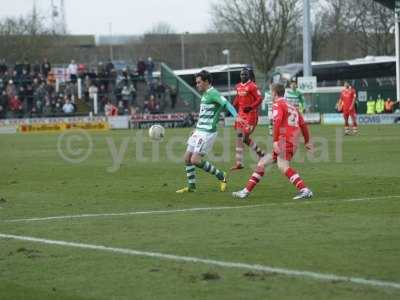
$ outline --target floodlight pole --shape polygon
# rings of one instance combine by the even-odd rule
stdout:
[[[396,63],[396,100],[400,102],[400,35],[399,24],[400,20],[399,11],[395,11],[395,35]]]
[[[312,48],[311,33],[310,10],[310,0],[303,0],[303,76],[312,76],[312,67],[311,63],[312,59]]]
[[[231,99],[230,93],[231,89],[231,84],[230,67],[230,50],[228,49],[224,49],[222,52],[226,57],[227,72],[228,88],[228,96],[229,102]]]
[[[181,68],[184,69],[185,69],[185,52],[184,37],[184,33],[182,33],[181,36]]]
[[[113,44],[112,33],[112,22],[109,22],[109,27],[110,41],[110,45],[109,43],[110,49],[110,60],[113,61],[114,59],[113,51],[113,47],[112,42]]]

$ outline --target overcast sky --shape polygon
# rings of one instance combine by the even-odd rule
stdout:
[[[112,23],[112,30],[113,34],[142,34],[146,31],[150,31],[153,25],[159,22],[167,22],[174,28],[176,32],[205,32],[209,28],[210,18],[209,13],[211,0],[64,0],[66,9],[67,27],[69,33],[76,34],[93,34],[97,35],[109,33],[109,23]],[[0,18],[12,16],[26,15],[32,11],[34,0],[13,0],[9,1],[1,0]],[[51,0],[36,0],[37,7],[40,13],[47,16],[51,19]],[[61,0],[53,0],[54,3],[58,5]]]

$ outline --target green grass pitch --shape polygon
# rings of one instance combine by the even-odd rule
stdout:
[[[357,136],[342,136],[342,127],[314,125],[309,128],[318,145],[314,157],[308,157],[301,148],[293,165],[314,192],[314,198],[308,201],[294,201],[295,189],[276,168],[268,169],[262,181],[246,201],[232,199],[231,192],[243,188],[255,164],[254,156],[246,150],[246,169],[229,174],[228,192],[220,193],[217,179],[197,169],[197,192],[178,196],[174,191],[186,185],[184,163],[179,161],[185,150],[185,143],[191,129],[168,129],[164,140],[159,144],[148,140],[146,131],[128,130],[124,131],[90,132],[84,137],[79,132],[63,135],[57,134],[0,135],[0,234],[12,235],[118,248],[190,257],[229,263],[241,263],[289,270],[288,274],[169,259],[58,245],[52,245],[23,240],[0,238],[0,300],[31,299],[400,299],[400,126],[362,126]],[[219,134],[226,142],[217,141],[209,160],[227,171],[234,162],[234,134],[232,129],[221,129]],[[340,280],[321,280],[318,273],[395,283],[397,287],[377,286]],[[259,127],[254,136],[263,148],[267,147],[266,127]],[[101,214],[105,215],[44,220],[40,218],[58,216],[77,216],[85,214]],[[293,275],[295,271],[315,272],[317,277]],[[129,212],[161,211],[171,212],[144,214],[125,214]],[[237,209],[212,209],[212,207],[250,206]],[[211,208],[203,211],[174,211],[192,208]],[[39,218],[35,221],[9,221],[29,218]]]

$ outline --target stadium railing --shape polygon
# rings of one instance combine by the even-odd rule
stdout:
[[[194,111],[197,111],[199,107],[201,96],[200,94],[180,77],[174,74],[173,70],[166,65],[165,63],[161,63],[160,67],[161,71],[161,80],[170,87],[174,85],[177,89],[179,97],[184,101],[187,102]]]

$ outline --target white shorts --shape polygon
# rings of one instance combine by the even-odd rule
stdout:
[[[212,148],[217,136],[217,132],[212,133],[195,130],[191,136],[189,138],[187,142],[187,152],[196,153],[203,154],[201,155],[206,155]]]

